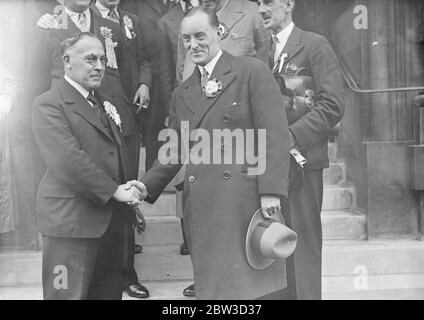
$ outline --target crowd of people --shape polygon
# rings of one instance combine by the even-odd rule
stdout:
[[[44,299],[120,299],[124,289],[132,297],[147,298],[150,294],[134,267],[134,255],[143,248],[135,243],[133,232],[142,230],[145,224],[140,205],[142,201],[155,202],[169,183],[174,180],[177,197],[177,215],[181,220],[183,239],[179,254],[190,255],[194,272],[194,283],[182,291],[184,295],[201,299],[321,299],[322,234],[320,217],[323,193],[323,169],[329,166],[327,144],[333,128],[342,120],[344,105],[341,71],[331,45],[323,36],[299,29],[293,22],[294,0],[63,0],[60,15],[53,9],[59,3],[52,1],[42,1],[44,13],[38,18],[37,31],[29,61],[29,76],[23,93],[32,106],[32,128],[36,144],[43,163],[39,165],[43,173],[38,188],[36,206],[38,230],[42,235],[43,249],[42,278]],[[212,136],[215,129],[266,132],[265,147],[259,156],[266,161],[266,171],[256,175],[249,174],[252,164],[246,161],[221,164],[189,163],[179,151],[177,162],[165,163],[158,158],[163,142],[159,137],[164,129],[185,135],[184,121],[189,123],[188,134],[200,129]],[[57,285],[57,266],[67,266],[67,288]],[[140,144],[146,148],[146,172],[139,181]],[[7,149],[0,131],[0,170],[8,170],[3,159]],[[296,236],[296,248],[293,254],[285,254],[287,235],[293,240],[293,230]],[[224,141],[214,151],[223,156],[232,151]],[[0,122],[9,109],[0,103]],[[246,234],[252,237],[247,243],[260,243],[246,249]],[[13,100],[14,92],[4,93],[3,84],[1,93]],[[252,149],[262,151],[256,139]],[[0,210],[9,206],[0,202]],[[1,79],[7,77],[1,68]],[[189,144],[189,154],[195,145]]]

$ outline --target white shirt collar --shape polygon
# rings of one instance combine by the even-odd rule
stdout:
[[[108,8],[103,5],[98,1],[97,0],[95,4],[96,6],[100,12],[101,16],[106,19],[111,9]],[[113,9],[118,18],[120,17],[118,12],[117,7],[114,9]]]
[[[276,37],[278,40],[280,44],[286,44],[291,33],[294,27],[294,23],[292,22],[282,30],[276,35]]]
[[[74,18],[78,21],[78,20],[80,13],[72,11],[66,7],[65,8],[65,12],[69,17]],[[90,10],[88,7],[87,10],[82,13],[85,14],[87,20],[88,19],[89,19],[91,15],[90,14]]]
[[[66,75],[64,77],[67,82],[72,86],[86,99],[90,93],[89,91],[78,83],[76,82]]]
[[[186,10],[186,2],[181,0],[180,0],[180,4],[183,10],[184,13]],[[199,4],[198,0],[190,0],[190,4],[191,3],[193,7],[197,7]]]
[[[204,66],[198,66],[201,73],[202,74],[203,69],[207,69],[205,70],[208,72],[209,78],[213,72],[214,69],[217,63],[221,56],[222,56],[223,52],[221,49],[216,56],[207,64]]]

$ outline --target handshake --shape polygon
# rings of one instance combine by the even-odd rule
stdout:
[[[142,183],[136,180],[132,180],[125,184],[119,185],[112,197],[116,201],[125,203],[129,205],[134,208],[139,206],[144,199],[148,196],[148,192],[146,186]]]

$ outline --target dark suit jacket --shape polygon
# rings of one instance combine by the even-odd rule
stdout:
[[[40,183],[37,196],[36,210],[38,217],[39,231],[44,235],[59,237],[84,238],[98,238],[102,236],[108,227],[114,208],[119,207],[123,216],[132,209],[125,205],[118,204],[111,199],[119,184],[130,178],[126,169],[128,165],[123,136],[114,122],[108,118],[112,134],[104,128],[98,115],[81,94],[63,79],[58,81],[56,86],[47,92],[36,98],[33,107],[32,127],[37,145],[47,167],[46,172]],[[102,103],[104,97],[99,97]]]
[[[55,83],[61,80],[64,74],[64,67],[61,58],[60,46],[62,41],[71,36],[80,32],[71,19],[68,19],[68,29],[43,30],[39,30],[37,37],[32,44],[30,59],[28,66],[30,70],[26,86],[27,90],[26,94],[29,101],[37,96],[53,87]],[[98,91],[110,99],[116,100],[116,107],[121,117],[124,135],[131,135],[137,133],[132,105],[124,90],[119,69],[124,58],[124,41],[121,30],[119,25],[103,18],[96,14],[91,8],[91,22],[90,31],[96,34],[102,39],[99,28],[103,26],[112,30],[113,37],[113,41],[119,43],[115,49],[118,65],[118,69],[112,69],[107,66],[101,89]]]
[[[249,222],[252,215],[260,206],[259,198],[261,194],[272,194],[282,197],[287,196],[289,164],[289,134],[287,120],[282,104],[282,97],[270,71],[264,63],[253,58],[235,57],[224,51],[211,76],[211,80],[215,78],[223,83],[223,89],[216,97],[208,98],[202,92],[200,84],[200,73],[197,67],[191,77],[174,91],[170,112],[170,128],[183,135],[188,135],[196,129],[202,129],[212,137],[214,130],[242,130],[245,135],[248,129],[266,129],[266,149],[259,151],[266,161],[266,171],[261,175],[249,175],[247,170],[249,166],[246,160],[236,163],[235,158],[236,148],[233,144],[232,153],[233,163],[217,164],[187,164],[183,195],[184,200],[184,223],[189,246],[193,261],[197,299],[252,299],[284,288],[285,274],[280,261],[264,271],[253,270],[247,263],[243,247]],[[141,179],[146,185],[150,195],[146,200],[154,202],[182,165],[176,164],[164,165],[158,162]],[[221,160],[231,149],[220,143],[215,143],[210,150],[210,155],[221,154]],[[181,121],[189,121],[189,130],[181,126]],[[219,255],[221,259],[210,259]]]
[[[118,8],[118,12],[121,20],[120,27],[123,47],[122,50],[122,58],[120,62],[119,69],[122,83],[128,98],[132,102],[135,93],[142,82],[151,88],[152,76],[152,72],[147,50],[147,46],[142,31],[139,20],[136,15],[127,12]],[[134,32],[136,35],[133,39],[129,39],[126,35],[125,30],[125,25],[123,21],[125,16],[129,17],[133,24]],[[95,14],[101,16],[101,14],[96,6],[93,4],[92,9]]]
[[[317,98],[316,105],[312,110],[296,122],[290,125],[290,129],[294,136],[298,145],[302,150],[307,160],[306,168],[315,169],[319,169],[328,167],[329,163],[327,146],[328,142],[328,134],[334,126],[338,124],[342,118],[344,111],[344,99],[343,95],[344,91],[342,74],[338,61],[327,39],[317,34],[304,31],[295,26],[283,51],[289,55],[285,63],[290,63],[294,64],[300,68],[308,68],[311,72],[316,91]],[[271,63],[268,59],[268,54],[271,44],[270,38],[265,46],[258,52],[257,57],[268,64],[272,69]]]
[[[166,36],[167,42],[168,42],[168,46],[172,53],[173,61],[175,66],[177,66],[178,53],[179,51],[178,46],[179,46],[178,42],[180,29],[180,25],[185,15],[180,4],[176,5],[165,15],[159,20],[159,25],[161,29]]]
[[[151,107],[148,111],[149,114],[148,121],[145,125],[145,131],[150,132],[159,132],[163,127],[163,121],[169,112],[169,104],[172,92],[174,88],[175,70],[170,51],[165,36],[160,30],[158,26],[158,22],[162,15],[166,13],[168,9],[175,5],[171,1],[168,6],[164,6],[161,2],[154,0],[127,0],[120,3],[122,7],[125,11],[132,13],[138,17],[139,26],[144,38],[145,48],[151,64],[153,81],[151,89]]]

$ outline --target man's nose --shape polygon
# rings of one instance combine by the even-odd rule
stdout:
[[[198,44],[196,40],[194,39],[193,38],[190,42],[190,46],[192,49],[196,49],[198,46]]]
[[[98,59],[94,66],[95,70],[100,71],[106,70],[105,69],[105,65],[100,61],[102,60]]]

